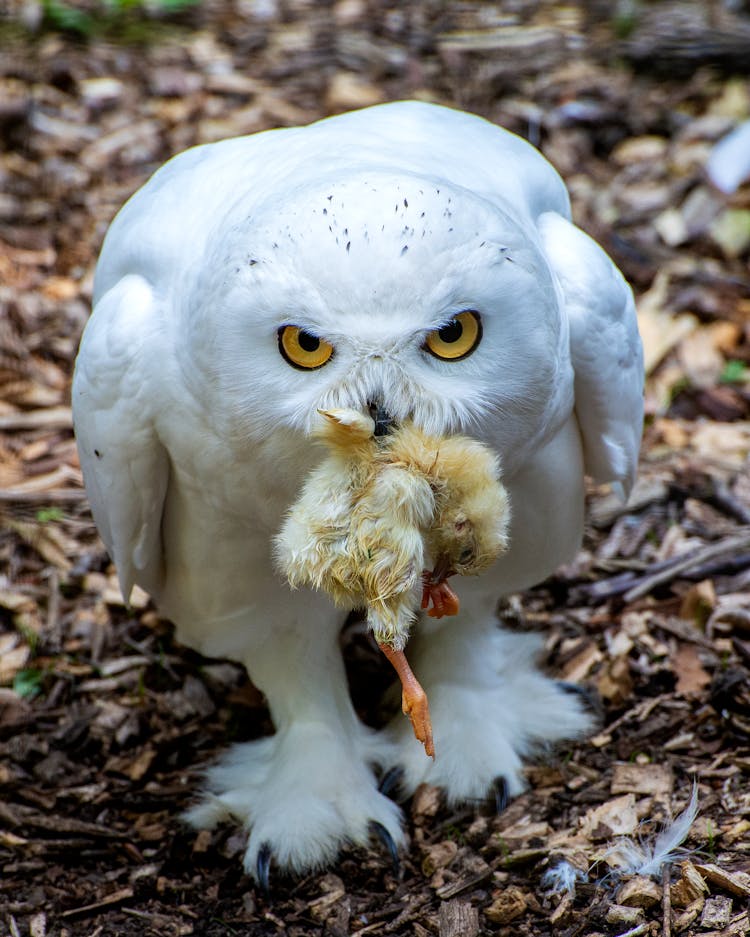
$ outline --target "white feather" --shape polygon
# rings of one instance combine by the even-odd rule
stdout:
[[[566,893],[572,896],[575,892],[577,883],[589,881],[587,873],[579,869],[565,859],[561,859],[557,863],[546,870],[541,879],[541,884],[550,894],[555,895]]]
[[[698,785],[694,783],[690,800],[684,811],[662,829],[651,842],[638,843],[625,836],[605,852],[604,858],[615,866],[620,873],[659,877],[664,864],[675,861],[682,852],[680,848],[698,814]]]
[[[732,194],[746,181],[750,178],[750,120],[745,120],[719,141],[711,150],[706,166],[706,172],[711,182],[722,192],[728,195]]]

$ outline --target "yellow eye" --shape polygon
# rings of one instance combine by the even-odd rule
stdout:
[[[439,359],[455,361],[464,358],[473,352],[480,342],[482,335],[481,319],[478,313],[474,311],[468,310],[458,314],[440,329],[432,332],[427,335],[424,346],[426,350]]]
[[[330,343],[297,326],[287,325],[281,327],[278,331],[279,350],[284,359],[293,367],[304,370],[311,370],[319,368],[326,364],[333,355],[334,349]]]

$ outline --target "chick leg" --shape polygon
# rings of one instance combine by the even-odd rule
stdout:
[[[435,755],[429,707],[427,696],[410,667],[403,650],[397,650],[386,644],[380,642],[379,647],[396,671],[399,677],[402,687],[402,711],[409,716],[416,737],[424,746],[426,754],[434,759]]]
[[[423,610],[428,609],[427,613],[429,617],[438,619],[447,616],[452,616],[458,614],[460,607],[458,597],[445,579],[438,581],[433,581],[433,574],[426,570],[423,574],[423,588],[421,606]],[[430,601],[434,607],[429,609]]]

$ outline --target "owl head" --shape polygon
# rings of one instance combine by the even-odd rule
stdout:
[[[466,430],[502,446],[506,468],[556,406],[569,404],[573,379],[565,380],[568,338],[558,292],[531,220],[514,216],[505,205],[434,178],[373,172],[327,179],[260,201],[250,214],[241,198],[224,219],[209,263],[202,264],[190,291],[186,319],[199,338],[187,344],[195,357],[181,370],[202,385],[200,399],[208,399],[213,420],[223,421],[224,436],[258,442],[280,432],[309,435],[321,409],[352,408],[365,412],[375,403],[396,420],[411,417],[421,429],[436,434]]]

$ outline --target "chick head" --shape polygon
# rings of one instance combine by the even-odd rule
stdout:
[[[507,495],[504,488],[498,483],[463,498],[457,504],[449,502],[440,513],[429,535],[431,553],[436,563],[436,571],[444,574],[477,575],[491,565],[508,547],[508,529],[510,514]]]

